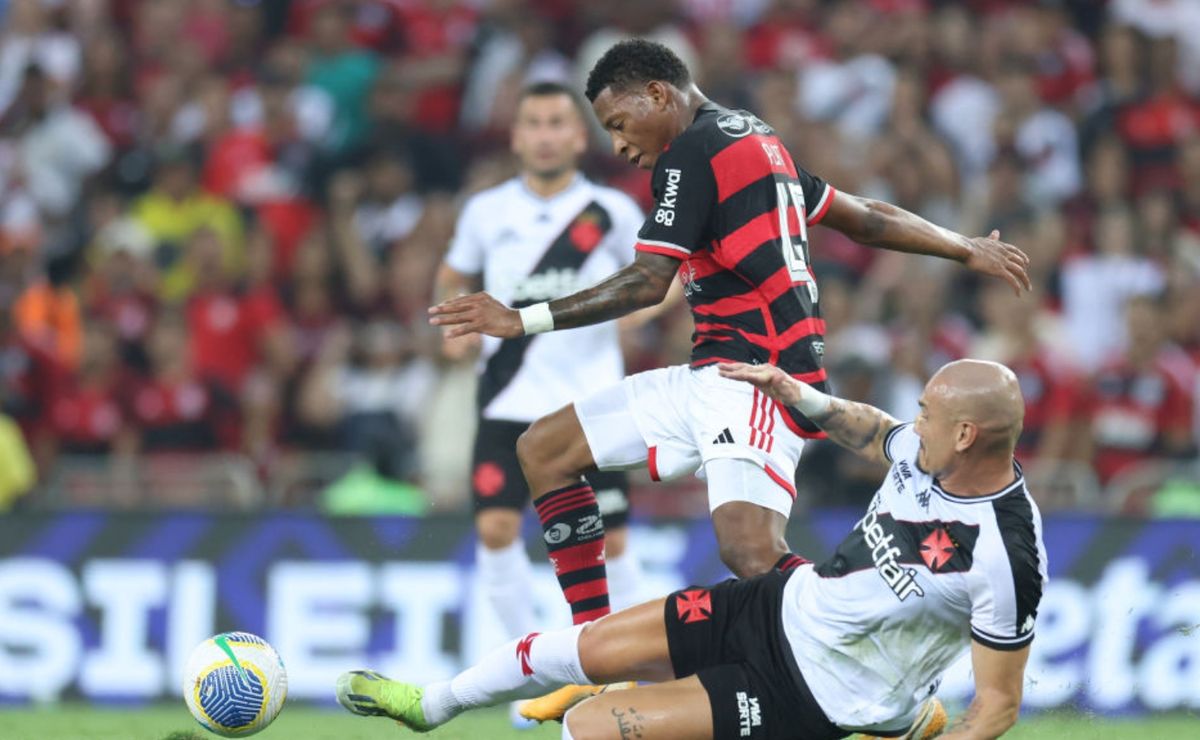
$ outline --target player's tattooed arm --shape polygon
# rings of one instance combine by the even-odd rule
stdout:
[[[590,325],[621,317],[640,309],[656,305],[664,300],[678,271],[680,262],[675,258],[640,251],[633,262],[594,286],[557,300],[551,301],[549,305],[556,330]]]
[[[794,407],[824,431],[832,441],[880,464],[887,464],[884,445],[888,432],[900,423],[885,412],[870,405],[833,397],[819,391],[808,384],[793,378],[775,365],[752,365],[741,363],[722,363],[717,367],[722,376],[751,383],[775,401]]]
[[[820,224],[836,229],[862,244],[908,253],[930,255],[960,262],[972,270],[999,278],[1011,285],[1018,294],[1033,287],[1028,274],[1029,258],[1018,248],[999,239],[999,231],[994,230],[986,237],[968,237],[934,224],[915,214],[891,204],[842,192],[838,192]]]
[[[888,464],[884,446],[888,432],[900,423],[884,411],[867,404],[831,397],[825,412],[805,413],[806,417],[827,433],[830,440],[874,462],[884,465]]]
[[[977,723],[976,723],[980,710],[978,703],[972,702],[963,713],[950,724],[942,737],[953,737],[957,735],[968,737],[972,737]]]
[[[1016,651],[1005,651],[989,648],[978,642],[972,642],[972,666],[975,677],[975,697],[963,715],[956,719],[942,736],[942,740],[974,740],[998,738],[1015,724],[1018,718],[1024,678],[1024,671],[1030,649],[1028,645]]]
[[[640,251],[634,262],[618,271],[595,286],[549,303],[549,310],[553,320],[553,329],[566,329],[595,324],[620,317],[642,308],[655,305],[664,299],[678,270],[680,262],[673,258]],[[450,339],[476,333],[503,338],[514,338],[526,334],[520,312],[505,305],[484,291],[446,300],[429,309],[430,323],[443,328],[445,338]]]

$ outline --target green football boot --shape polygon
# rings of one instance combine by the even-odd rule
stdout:
[[[423,688],[414,685],[391,680],[372,670],[353,670],[340,675],[336,685],[336,693],[339,703],[350,712],[363,716],[379,716],[388,717],[413,731],[423,733],[431,730],[435,727],[425,719],[421,703]]]

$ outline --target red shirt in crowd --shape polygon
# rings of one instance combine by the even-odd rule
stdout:
[[[785,19],[769,18],[747,30],[744,48],[745,61],[750,68],[755,70],[788,69],[812,60],[828,57],[831,51],[829,42],[813,29],[811,24],[802,18],[790,17]]]
[[[265,134],[259,129],[244,128],[229,132],[218,139],[212,148],[205,163],[202,179],[206,190],[232,200],[244,201],[247,194],[246,188],[253,178],[262,177],[277,165],[278,154]],[[274,246],[273,265],[276,275],[285,275],[290,273],[296,248],[317,222],[317,209],[299,194],[282,191],[277,193],[262,193],[253,204],[259,221],[271,237]]]
[[[1165,94],[1161,94],[1125,107],[1118,115],[1117,131],[1130,150],[1134,164],[1134,191],[1141,192],[1156,187],[1178,186],[1178,173],[1176,167],[1175,148],[1179,143],[1200,132],[1200,102],[1188,98],[1178,90]]]
[[[1177,92],[1156,96],[1125,108],[1119,116],[1118,129],[1127,144],[1136,150],[1168,148],[1200,129],[1200,104]]]
[[[81,99],[75,104],[80,110],[89,114],[114,147],[119,150],[131,149],[137,142],[137,138],[142,121],[142,112],[134,98],[109,98],[95,97]]]
[[[202,176],[202,183],[207,191],[232,200],[240,199],[247,179],[273,164],[274,157],[265,133],[256,128],[238,128],[223,134],[212,146],[205,160]]]
[[[218,447],[218,423],[221,406],[219,397],[209,386],[194,378],[173,381],[150,378],[138,381],[130,394],[129,415],[141,434],[141,448],[147,452],[166,451],[193,451],[212,450]]]
[[[1195,370],[1186,356],[1181,353],[1167,351],[1160,354],[1147,369],[1138,371],[1122,355],[1105,364],[1092,381],[1088,406],[1096,448],[1094,463],[1101,480],[1105,481],[1140,462],[1155,458],[1164,452],[1163,443],[1168,436],[1189,437],[1192,431],[1194,400],[1186,379],[1194,376]]]
[[[474,38],[478,20],[477,12],[465,2],[457,2],[445,9],[432,8],[429,3],[409,1],[401,3],[399,10],[404,36],[404,57],[412,63],[449,54],[463,53]],[[433,132],[440,132],[453,129],[457,124],[461,94],[461,90],[458,84],[429,85],[417,95],[415,120],[422,129]]]
[[[197,374],[202,378],[218,383],[231,392],[237,391],[259,358],[259,347],[267,335],[281,325],[284,312],[279,301],[270,289],[260,289],[243,294],[229,292],[207,292],[196,295],[189,303],[187,313],[192,355]]]
[[[1094,78],[1094,57],[1090,43],[1083,34],[1073,31],[1061,33],[1051,47],[1042,51],[1035,59],[1035,74],[1040,97],[1046,102],[1057,105],[1070,105],[1082,89],[1091,83]]]
[[[129,344],[139,344],[146,337],[157,310],[157,302],[153,296],[138,291],[128,292],[109,292],[103,286],[95,285],[92,295],[88,296],[86,308],[87,314],[93,320],[98,320],[113,327],[122,343]]]
[[[1030,462],[1035,458],[1043,434],[1047,428],[1056,423],[1066,423],[1080,414],[1082,399],[1078,390],[1079,384],[1077,376],[1057,361],[1044,349],[1039,349],[1034,355],[1018,359],[1010,359],[1006,363],[1016,376],[1025,402],[1025,411],[1023,431],[1017,447],[1016,455],[1024,462]]]
[[[14,418],[28,437],[36,430],[44,426],[46,421],[45,411],[53,397],[54,389],[62,376],[61,368],[52,355],[20,336],[15,330],[6,336],[0,335],[0,411]]]
[[[71,454],[97,454],[111,451],[116,438],[126,426],[126,415],[117,381],[97,385],[85,384],[73,380],[61,386],[55,394],[49,410],[49,428],[59,443],[59,451]]]

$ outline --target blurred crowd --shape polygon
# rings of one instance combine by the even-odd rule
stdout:
[[[91,455],[117,461],[196,451],[238,453],[266,477],[281,454],[344,450],[361,455],[377,478],[423,487],[437,500],[465,500],[472,414],[471,363],[445,360],[425,319],[435,272],[464,196],[514,174],[506,133],[518,89],[531,81],[560,80],[580,86],[591,64],[615,39],[641,35],[669,43],[689,64],[705,94],[726,106],[749,108],[777,129],[798,162],[842,190],[887,200],[969,235],[998,232],[1032,257],[1033,295],[1020,298],[949,263],[868,250],[824,229],[814,230],[811,249],[828,331],[826,358],[838,392],[911,418],[921,385],[940,364],[965,355],[1001,360],[1018,372],[1028,405],[1021,457],[1047,505],[1200,515],[1200,485],[1195,467],[1200,367],[1200,3],[1183,0],[607,0],[0,0],[0,466],[51,475],[61,461]],[[825,444],[808,449],[799,480],[809,503],[856,503],[872,490],[879,474]],[[625,336],[630,371],[682,361],[690,344],[690,318],[678,311]],[[599,135],[584,169],[648,204],[648,177],[610,158]]]

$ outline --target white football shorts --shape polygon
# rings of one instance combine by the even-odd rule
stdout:
[[[704,464],[717,459],[747,460],[762,468],[764,475],[733,490],[715,490],[709,481],[710,512],[728,501],[747,501],[789,515],[796,494],[793,480],[805,441],[785,425],[778,406],[749,383],[722,378],[714,365],[694,370],[685,364],[638,373],[575,403],[575,410],[599,470],[624,470],[647,467],[653,481],[670,480],[692,473],[705,480]]]

